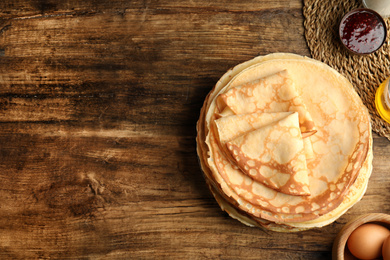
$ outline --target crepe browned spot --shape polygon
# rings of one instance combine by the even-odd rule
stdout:
[[[299,126],[298,113],[294,113],[278,121],[255,130],[246,133],[226,143],[226,146],[237,166],[248,176],[272,189],[279,191],[286,194],[297,195],[310,195],[307,167],[302,138]]]
[[[313,134],[316,132],[315,125],[310,114],[295,87],[293,82],[290,77],[287,70],[283,70],[272,75],[257,79],[229,89],[229,90],[221,94],[217,100],[218,110],[222,112],[227,106],[236,114],[243,114],[257,112],[282,112],[289,111],[298,112],[299,116],[301,131],[305,137]]]

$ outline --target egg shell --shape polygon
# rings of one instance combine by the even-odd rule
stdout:
[[[385,240],[382,247],[382,252],[383,260],[390,260],[390,236],[388,236]]]
[[[347,243],[349,251],[356,257],[364,260],[369,259],[373,259],[381,257],[382,253],[382,246],[386,238],[390,236],[390,230],[383,226],[377,224],[369,223],[362,225],[353,231],[349,237]]]

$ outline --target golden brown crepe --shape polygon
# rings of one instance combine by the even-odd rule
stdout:
[[[317,61],[290,54],[274,54],[263,57],[259,57],[237,66],[222,77],[206,98],[197,126],[197,149],[200,161],[207,183],[221,207],[233,217],[249,225],[260,226],[277,231],[297,231],[329,224],[340,216],[363,196],[372,169],[372,140],[368,113],[350,83],[334,70]],[[218,124],[234,113],[230,107],[221,108],[218,98],[232,89],[287,70],[291,81],[295,84],[296,92],[309,112],[317,130],[315,134],[302,140],[312,145],[311,159],[306,160],[311,195],[299,196],[283,193],[267,186],[244,173],[231,159],[222,145],[239,137],[228,140],[222,140]],[[246,116],[236,114],[237,118]],[[244,134],[250,130],[243,130]],[[245,165],[239,166],[245,169]]]
[[[265,126],[278,121],[292,114],[294,112],[282,112],[270,113],[256,112],[254,113],[225,116],[215,120],[216,125],[218,133],[218,137],[221,143],[224,144],[228,141],[232,140],[243,134]]]
[[[316,132],[314,123],[311,116],[296,89],[293,82],[290,77],[287,70],[282,70],[280,72],[233,87],[220,95],[217,101],[218,111],[223,112],[227,107],[236,114],[243,114],[257,112],[273,112],[294,111],[299,113],[299,117],[301,129],[304,136],[310,136]]]
[[[310,195],[307,166],[303,143],[299,125],[298,113],[294,113],[278,121],[255,130],[246,133],[226,143],[227,149],[241,171],[256,181],[282,193],[294,195]]]

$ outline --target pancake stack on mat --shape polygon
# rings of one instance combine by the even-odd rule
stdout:
[[[350,83],[337,72],[321,62],[293,54],[278,53],[259,57],[238,65],[226,73],[218,82],[206,98],[197,125],[197,151],[207,184],[221,208],[234,218],[249,226],[257,226],[276,231],[287,232],[299,231],[326,225],[334,221],[353,205],[360,200],[366,189],[372,168],[372,140],[370,122],[368,112]]]

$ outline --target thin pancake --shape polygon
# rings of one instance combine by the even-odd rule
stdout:
[[[239,65],[222,77],[208,96],[202,109],[201,117],[198,123],[198,153],[205,176],[232,205],[252,218],[259,218],[261,223],[266,223],[264,213],[269,215],[269,209],[273,208],[277,213],[287,208],[291,214],[284,215],[294,217],[277,221],[277,214],[271,221],[297,226],[301,224],[311,227],[323,225],[341,214],[340,210],[333,210],[343,201],[343,197],[349,190],[354,188],[353,183],[360,178],[358,174],[367,155],[372,151],[368,144],[371,137],[369,131],[369,120],[367,112],[348,81],[321,63],[293,55],[277,54],[258,58]],[[286,63],[289,71],[293,71],[294,81],[302,79],[302,70],[308,75],[308,81],[297,89],[310,111],[314,112],[313,118],[315,122],[319,119],[321,132],[309,138],[313,146],[313,152],[314,158],[309,163],[311,181],[315,182],[315,194],[304,200],[297,200],[293,202],[290,198],[300,196],[283,196],[272,202],[267,195],[268,205],[263,204],[264,208],[263,215],[255,213],[262,208],[253,209],[254,200],[248,196],[253,194],[253,185],[247,180],[243,181],[245,185],[241,187],[241,194],[239,185],[232,186],[233,174],[226,172],[218,172],[218,165],[223,164],[225,159],[219,159],[217,155],[222,154],[215,145],[213,140],[217,139],[213,130],[210,126],[219,111],[214,109],[216,97],[227,89],[275,73],[286,68]],[[365,187],[359,185],[356,194],[363,194]],[[311,74],[314,70],[314,75],[321,71],[319,79],[315,79]],[[304,208],[303,214],[293,214],[299,210]],[[308,220],[311,214],[318,215],[312,220]],[[314,205],[319,205],[317,210],[309,209]],[[319,86],[314,91],[308,86]],[[333,169],[327,168],[325,164],[332,165]],[[336,155],[332,161],[329,154]],[[351,205],[356,201],[350,200]],[[364,181],[368,179],[366,174]],[[282,229],[282,225],[276,224]],[[308,66],[307,62],[313,66]],[[267,63],[266,67],[262,66]],[[250,73],[246,73],[249,69]]]
[[[218,133],[218,137],[222,145],[229,141],[233,140],[243,134],[265,126],[278,121],[292,114],[294,112],[286,112],[270,113],[256,112],[254,113],[225,116],[215,120],[215,124],[217,128]]]
[[[246,133],[226,143],[227,150],[229,151],[236,164],[246,175],[270,188],[286,194],[295,195],[310,195],[305,154],[302,138],[299,126],[298,114],[296,112],[278,121],[255,130]]]
[[[271,60],[254,66],[245,70],[230,81],[223,91],[239,86],[255,77],[263,75],[271,75],[278,71],[288,68],[295,77],[295,82],[299,82],[302,97],[308,100],[307,104],[311,106],[312,113],[317,125],[318,133],[310,137],[313,144],[313,148],[316,158],[310,161],[308,166],[311,186],[310,208],[314,211],[320,209],[326,212],[336,207],[341,201],[340,197],[344,194],[355,179],[367,152],[368,129],[369,121],[367,116],[351,95],[347,91],[352,88],[349,82],[343,78],[336,75],[329,68],[310,60]],[[206,123],[217,111],[214,100],[210,105],[206,119]],[[210,164],[213,171],[218,171],[214,166],[213,152],[211,153]],[[295,210],[301,211],[303,208],[294,206]],[[333,102],[334,98],[340,102]],[[206,139],[206,144],[210,141]]]
[[[287,111],[298,112],[299,116],[301,131],[305,137],[314,134],[316,131],[313,120],[304,103],[296,90],[294,83],[291,79],[287,70],[283,70],[274,74],[233,87],[221,94],[217,100],[218,111],[223,111],[227,105],[235,114],[243,114],[257,112],[283,112]]]

